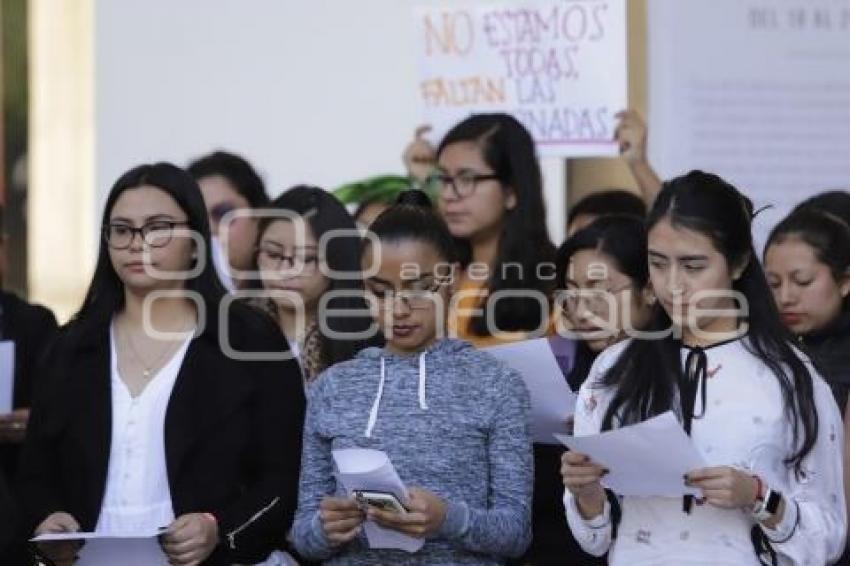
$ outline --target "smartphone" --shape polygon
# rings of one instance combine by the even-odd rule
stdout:
[[[393,493],[376,491],[354,490],[355,498],[362,507],[370,506],[385,511],[389,511],[399,513],[407,513],[407,510],[398,498]]]

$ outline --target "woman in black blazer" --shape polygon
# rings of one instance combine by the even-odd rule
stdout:
[[[209,249],[209,229],[201,194],[193,178],[173,165],[163,163],[136,167],[118,179],[108,198],[103,217],[104,236],[93,281],[80,312],[61,332],[47,358],[42,387],[34,406],[21,466],[21,504],[31,533],[94,531],[141,535],[168,525],[160,544],[170,564],[224,564],[257,562],[284,544],[296,503],[304,401],[299,369],[277,327],[263,315],[227,299],[213,269]],[[39,544],[38,551],[58,564],[71,563],[80,546],[76,543]],[[138,450],[137,460],[129,460],[125,453]],[[147,412],[132,413],[136,406],[144,406]],[[157,336],[152,329],[172,336]]]

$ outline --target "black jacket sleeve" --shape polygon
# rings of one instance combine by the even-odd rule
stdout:
[[[22,408],[31,406],[35,391],[39,384],[39,372],[47,350],[57,333],[58,328],[56,319],[52,312],[45,307],[29,304],[19,300],[10,314],[13,318],[12,323],[14,327],[10,334],[16,342],[16,361],[14,403],[15,408]]]
[[[282,361],[245,361],[250,377],[255,383],[252,413],[253,418],[249,452],[251,456],[252,482],[246,486],[245,494],[232,506],[212,511],[219,523],[221,542],[229,559],[235,562],[253,562],[265,558],[273,549],[285,547],[287,534],[291,526],[297,502],[303,428],[306,404],[300,367],[294,359]],[[280,353],[288,350],[286,341],[278,329],[258,313],[252,313],[248,317],[251,322],[243,334],[251,339],[234,339],[234,344],[241,344],[245,350]]]

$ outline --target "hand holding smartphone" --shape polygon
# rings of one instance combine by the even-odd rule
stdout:
[[[405,515],[408,511],[395,494],[389,492],[354,490],[354,496],[358,503],[365,512],[369,506],[385,511],[393,512]]]

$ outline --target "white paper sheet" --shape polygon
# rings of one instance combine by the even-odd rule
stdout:
[[[48,534],[33,538],[31,542],[82,540],[84,544],[79,553],[79,560],[74,564],[78,566],[168,566],[168,561],[159,544],[156,534],[145,534],[136,536],[118,535],[111,535],[87,532]]]
[[[358,490],[391,492],[403,502],[407,497],[407,491],[387,455],[380,450],[352,448],[350,449],[334,450],[332,454],[337,470],[337,479],[349,495]],[[364,529],[371,549],[398,549],[413,553],[419,550],[424,544],[424,540],[412,537],[393,530],[383,528],[371,521],[367,521]]]
[[[15,354],[15,345],[13,341],[0,341],[0,415],[11,413],[13,408],[14,380]]]
[[[576,394],[571,391],[546,337],[486,348],[484,350],[518,371],[522,376],[531,396],[532,432],[535,443],[558,444],[554,440],[553,434],[567,434],[567,418],[575,413]]]
[[[587,455],[595,462],[609,469],[610,473],[603,477],[602,484],[620,495],[631,496],[650,496],[673,497],[688,494],[699,495],[700,490],[685,486],[683,475],[695,469],[706,467],[706,462],[684,431],[673,413],[669,411],[663,414],[638,424],[595,435],[585,436],[556,435],[558,439],[572,450]]]

